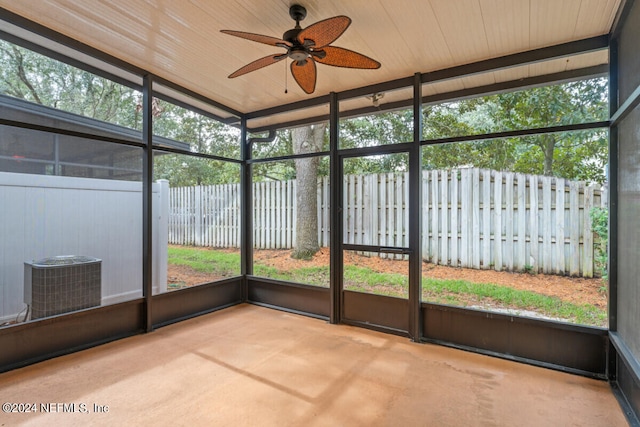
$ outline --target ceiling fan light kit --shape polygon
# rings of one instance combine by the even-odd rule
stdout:
[[[378,69],[382,65],[371,58],[351,50],[329,45],[345,32],[351,23],[351,18],[342,15],[320,21],[303,29],[299,24],[307,15],[306,9],[300,5],[292,5],[289,11],[290,17],[296,21],[296,26],[284,33],[281,39],[257,34],[230,30],[221,30],[222,33],[286,49],[285,53],[269,55],[256,60],[242,67],[229,75],[229,78],[235,78],[288,58],[292,59],[290,70],[295,80],[305,93],[312,94],[315,90],[317,76],[316,62],[327,65],[346,68],[369,69]]]

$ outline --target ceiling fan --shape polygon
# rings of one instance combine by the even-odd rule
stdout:
[[[330,46],[336,39],[340,37],[352,22],[348,16],[337,16],[320,21],[305,28],[301,28],[300,23],[306,17],[307,11],[302,5],[292,5],[289,11],[290,17],[296,21],[296,26],[284,33],[281,39],[273,37],[246,32],[227,30],[220,30],[223,33],[261,43],[287,49],[283,54],[272,54],[249,63],[231,74],[228,78],[235,78],[278,62],[288,57],[293,60],[290,66],[291,72],[295,80],[305,93],[310,94],[315,91],[317,74],[316,69],[316,62],[327,65],[339,67],[365,69],[376,69],[381,67],[380,63],[362,54],[341,47]]]

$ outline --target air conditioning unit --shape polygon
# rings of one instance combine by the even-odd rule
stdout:
[[[56,256],[31,262],[25,262],[24,281],[24,302],[30,306],[31,319],[37,319],[101,305],[101,259],[84,256]]]

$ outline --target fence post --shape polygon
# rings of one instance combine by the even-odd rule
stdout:
[[[184,192],[185,200],[186,211],[184,216],[185,230],[185,243],[188,245],[194,245],[193,235],[194,225],[193,219],[194,215],[193,210],[193,187],[183,187]]]
[[[153,239],[154,246],[152,252],[155,259],[154,265],[155,269],[153,273],[154,283],[158,293],[163,293],[167,291],[168,259],[168,232],[169,210],[169,181],[164,179],[159,179],[156,184],[158,199],[158,203],[157,207],[158,211],[155,217],[157,220],[155,227],[155,239]]]
[[[570,256],[569,273],[572,276],[580,276],[580,224],[579,217],[580,213],[579,204],[579,182],[569,181],[569,198],[570,202],[569,213],[570,240],[569,249]]]
[[[266,248],[270,249],[274,249],[274,238],[275,234],[274,229],[274,212],[275,198],[273,193],[274,191],[274,181],[265,181],[265,215],[266,237]]]
[[[494,183],[494,233],[494,269],[497,271],[501,271],[503,266],[502,247],[502,195],[503,189],[502,172],[495,172]]]
[[[470,182],[471,178],[470,169],[465,168],[460,171],[461,175],[461,240],[460,263],[460,267],[471,267],[472,263],[470,257],[471,233],[472,201],[471,184]]]
[[[518,237],[516,254],[517,253],[515,268],[520,271],[524,271],[526,263],[526,177],[522,174],[516,174],[517,182],[517,200],[518,204],[517,211],[518,212],[517,223]]]
[[[440,173],[441,179],[440,191],[441,201],[440,203],[441,207],[441,248],[441,265],[449,265],[449,195],[448,193],[450,186],[449,187],[448,171],[445,170]]]
[[[404,217],[405,201],[405,195],[404,191],[405,187],[404,182],[404,173],[400,174],[395,174],[395,191],[394,191],[396,199],[396,229],[395,233],[396,237],[396,246],[405,246],[404,241],[405,215]],[[404,255],[396,255],[393,259],[403,259]]]
[[[171,243],[175,243],[175,236],[174,219],[175,221],[174,206],[175,202],[174,189],[170,188],[168,190],[169,215],[168,218],[168,241]]]
[[[230,184],[222,184],[223,192],[222,200],[224,204],[225,216],[225,225],[224,229],[225,237],[225,243],[224,247],[233,247],[233,211],[232,207],[233,202],[231,190],[233,186]]]
[[[254,248],[259,249],[266,249],[267,247],[268,234],[267,227],[268,218],[267,213],[267,198],[266,187],[267,183],[263,181],[254,183],[254,188],[257,192],[255,197],[255,205],[257,212],[257,218],[260,220],[254,222],[254,226],[256,226],[256,231],[258,235],[256,240],[254,243]]]
[[[395,185],[394,174],[390,173],[387,173],[387,199],[388,213],[387,220],[388,218],[387,237],[387,244],[390,246],[395,246],[395,205],[396,201],[395,197],[395,190],[394,192]],[[391,254],[387,254],[387,257],[393,259],[395,255]]]
[[[295,214],[293,210],[295,197],[294,192],[294,180],[288,180],[287,183],[287,241],[287,247],[291,248],[294,244],[294,216]]]
[[[543,264],[542,268],[544,273],[551,273],[552,271],[551,265],[552,253],[552,246],[551,209],[552,199],[551,195],[552,191],[551,181],[552,177],[545,176],[541,178],[543,186],[543,214],[542,218],[543,240]]]
[[[241,248],[241,211],[240,202],[241,198],[240,183],[235,183],[237,184],[233,184],[233,189],[234,197],[233,208],[235,213],[234,217],[235,219],[235,243],[234,248]],[[252,209],[252,206],[247,208]],[[251,250],[251,248],[248,249]]]
[[[317,234],[318,246],[322,247],[323,221],[323,212],[322,177],[317,177],[316,186],[316,199],[317,207],[316,211],[317,217]],[[286,207],[278,203],[280,212],[284,212],[285,208]],[[286,247],[285,246],[283,241],[282,247]],[[282,234],[282,230],[280,230],[280,234]]]
[[[379,202],[380,206],[379,219],[379,245],[383,246],[387,245],[387,231],[388,229],[387,224],[388,224],[387,220],[388,216],[387,209],[387,184],[386,186],[387,179],[386,174],[379,174]],[[383,258],[387,257],[387,253],[382,253],[379,255]]]
[[[214,246],[214,242],[213,238],[215,231],[218,227],[218,217],[215,210],[216,202],[217,189],[224,186],[217,185],[217,186],[210,185],[208,186],[203,186],[203,246]]]
[[[197,246],[202,246],[202,222],[203,218],[202,205],[202,187],[198,185],[194,187],[194,205],[195,207],[193,215],[195,225],[194,232],[194,244]]]
[[[425,171],[422,171],[422,186],[421,184],[422,192],[422,258],[425,260],[431,260],[431,254],[429,250],[429,172]]]
[[[287,182],[284,181],[276,181],[277,188],[276,201],[276,218],[277,225],[276,233],[277,247],[279,249],[286,248],[286,240],[284,237],[284,229],[286,208],[284,205],[283,191]],[[318,229],[319,234],[321,231],[321,212],[320,208],[321,204],[320,194],[318,192],[318,187],[316,182],[316,197],[317,195],[316,203],[317,205],[316,209]]]
[[[369,232],[365,236],[365,244],[373,245],[377,245],[379,241],[378,234],[378,212],[379,208],[378,195],[378,174],[372,174],[368,176],[364,194],[364,202],[368,212],[365,223],[367,227],[366,228]]]
[[[450,220],[450,265],[455,267],[459,266],[458,231],[458,226],[459,222],[458,217],[459,204],[458,189],[458,176],[459,172],[456,168],[451,171],[451,186],[450,184],[451,192],[449,202],[451,207]]]
[[[556,207],[555,211],[556,217],[555,229],[556,237],[556,253],[554,261],[555,265],[554,270],[556,274],[563,274],[565,270],[565,192],[565,180],[560,178],[556,178]]]
[[[363,197],[364,185],[364,175],[356,175],[355,180],[356,189],[353,203],[355,204],[356,221],[355,244],[363,244],[363,237],[365,229],[363,221],[365,216],[363,211],[364,209]]]
[[[514,268],[514,257],[515,253],[514,248],[514,185],[513,174],[509,173],[505,173],[505,225],[506,229],[505,246],[505,269],[512,272]]]
[[[349,176],[344,175],[342,180],[343,190],[343,216],[343,235],[342,237],[343,243],[352,243],[351,239],[352,233],[350,229],[352,222],[350,207],[348,201],[350,200],[351,188],[348,184],[349,184]]]
[[[215,239],[219,223],[220,222],[219,215],[216,208],[217,207],[219,190],[220,186],[218,185],[205,187],[206,194],[205,199],[205,209],[204,213],[205,221],[205,241],[207,242],[207,246],[215,246]]]
[[[593,270],[594,258],[594,245],[593,232],[590,217],[590,212],[594,205],[594,187],[590,185],[585,188],[584,193],[584,208],[583,212],[584,218],[583,222],[584,226],[583,237],[583,252],[584,256],[583,261],[583,277],[593,277],[594,269]]]
[[[476,269],[480,269],[480,224],[480,170],[475,167],[472,171],[472,193],[470,197],[472,197],[472,255],[472,266]]]
[[[432,262],[437,265],[440,264],[440,237],[439,216],[440,212],[439,207],[439,188],[438,184],[439,178],[439,171],[433,170],[431,173],[431,199],[432,203],[431,208],[431,220],[432,242],[431,250],[432,254]]]
[[[293,180],[292,185],[292,205],[291,203],[292,209],[292,247],[295,247],[296,243],[297,223],[297,185],[295,180]]]
[[[491,256],[491,175],[491,170],[482,170],[482,217],[481,219],[482,223],[481,231],[482,229],[482,269],[487,269],[491,268],[492,261]]]
[[[330,246],[330,197],[329,176],[322,177],[322,181],[323,207],[322,206],[323,214],[322,216],[323,220],[323,236],[321,246],[328,247]]]

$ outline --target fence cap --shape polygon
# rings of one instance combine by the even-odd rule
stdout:
[[[71,255],[65,255],[63,256],[57,256],[45,258],[35,261],[30,262],[32,263],[25,263],[35,266],[51,266],[74,265],[78,265],[99,262],[101,262],[101,260],[97,258],[85,256]]]

